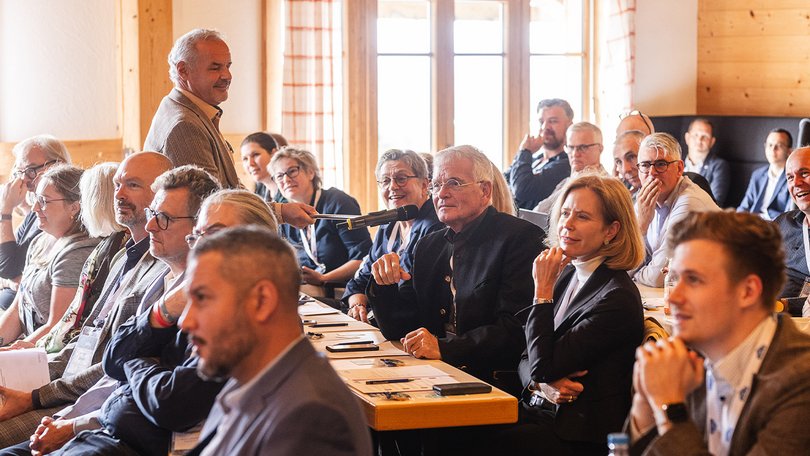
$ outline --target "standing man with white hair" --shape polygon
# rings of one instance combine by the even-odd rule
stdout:
[[[0,308],[8,309],[17,293],[9,285],[22,274],[29,246],[32,240],[41,232],[34,211],[29,211],[15,234],[12,224],[12,213],[14,209],[23,206],[27,192],[34,192],[42,174],[55,164],[62,163],[71,164],[71,159],[65,144],[51,135],[38,135],[26,139],[16,144],[12,151],[15,158],[14,170],[10,180],[0,187],[0,277],[3,283],[0,289]]]
[[[209,172],[219,180],[224,187],[236,188],[240,185],[233,162],[233,150],[220,131],[219,126],[222,110],[218,105],[227,100],[232,77],[230,72],[231,60],[230,51],[221,34],[215,30],[195,29],[178,38],[168,56],[170,78],[174,84],[172,91],[164,97],[154,117],[143,149],[157,151],[169,157],[175,166],[194,164]]]
[[[178,38],[168,56],[170,78],[175,86],[169,94],[164,97],[154,117],[143,149],[163,153],[172,161],[175,167],[191,164],[201,167],[217,178],[224,188],[237,188],[241,187],[233,162],[233,150],[220,131],[219,126],[222,110],[218,105],[227,100],[232,77],[230,70],[231,62],[230,51],[221,34],[215,30],[195,29]],[[284,204],[272,203],[272,207],[277,220],[300,228],[315,222],[310,216],[316,212],[313,208],[303,204]]]

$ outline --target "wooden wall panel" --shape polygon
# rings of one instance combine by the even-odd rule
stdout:
[[[87,140],[68,140],[64,141],[74,164],[83,168],[88,168],[98,163],[110,161],[119,162],[123,159],[123,147],[121,138],[113,139]],[[14,163],[14,157],[11,152],[16,143],[10,142],[2,142],[0,145],[0,171],[0,182],[7,182],[9,175]]]
[[[802,116],[810,114],[810,3],[805,0],[699,0],[698,18],[697,113],[705,115],[744,115]]]

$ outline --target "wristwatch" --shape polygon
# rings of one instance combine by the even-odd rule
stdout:
[[[553,302],[554,302],[552,298],[537,298],[536,296],[533,300],[532,304],[534,305],[547,304],[553,304]]]
[[[12,219],[12,214],[8,213],[10,214],[0,214],[0,221],[11,221]]]
[[[675,403],[666,404],[662,405],[661,409],[665,414],[669,422],[674,423],[681,423],[687,421],[689,418],[688,411],[684,402],[679,402]]]

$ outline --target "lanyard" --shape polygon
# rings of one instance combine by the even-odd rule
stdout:
[[[308,256],[314,263],[318,269],[322,269],[325,273],[325,265],[318,261],[317,242],[314,231],[318,220],[316,220],[315,224],[307,226],[305,229],[299,229],[301,236],[301,240],[305,251]],[[320,189],[316,191],[312,206],[316,208],[321,195],[321,191]]]
[[[387,252],[392,253],[397,253],[399,254],[406,249],[411,239],[411,233],[413,229],[410,230],[407,237],[403,239],[402,232],[403,230],[401,229],[400,222],[394,222],[394,226],[388,240],[387,245]],[[399,241],[399,245],[395,250],[394,248],[397,244]]]

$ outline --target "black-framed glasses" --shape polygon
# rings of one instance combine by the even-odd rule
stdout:
[[[648,122],[646,117],[641,111],[636,109],[637,110],[632,110],[625,113],[619,115],[619,120],[623,120],[628,117],[633,116],[639,116],[642,120],[646,127],[649,132],[653,132],[652,125]]]
[[[431,182],[428,188],[431,193],[437,194],[444,188],[454,193],[464,187],[475,184],[484,182],[483,180],[464,183],[455,178],[451,178],[443,182],[435,181]]]
[[[576,152],[581,153],[588,149],[589,148],[600,144],[598,143],[592,143],[588,144],[584,144],[572,146],[567,145],[564,147],[567,153],[571,154],[572,153],[576,151]]]
[[[14,177],[19,178],[25,176],[32,180],[36,179],[40,172],[45,168],[52,164],[56,163],[58,160],[51,160],[41,165],[35,166],[30,166],[22,170],[17,170],[13,172]]]
[[[291,179],[296,178],[300,173],[300,166],[293,166],[284,171],[273,175],[273,179],[275,182],[279,182],[286,176]]]
[[[411,175],[397,175],[392,177],[386,176],[382,179],[377,181],[378,187],[383,188],[390,187],[392,183],[396,183],[397,186],[401,187],[407,184],[409,179],[417,178],[419,176]]]
[[[45,196],[41,195],[35,195],[34,198],[35,200],[39,205],[42,210],[45,210],[48,204],[52,202],[64,201],[68,201],[68,199],[66,198],[47,199]]]
[[[173,217],[166,214],[162,212],[155,211],[148,207],[144,209],[146,215],[147,221],[151,221],[154,217],[156,220],[156,224],[160,230],[167,230],[170,222],[176,221],[182,219],[196,219],[196,216],[179,216]]]
[[[650,172],[651,168],[653,168],[659,173],[664,173],[672,163],[678,162],[680,160],[674,160],[670,161],[664,160],[657,160],[653,162],[649,161],[645,161],[637,163],[637,167],[640,173],[647,174]]]
[[[191,234],[187,235],[185,239],[190,249],[194,249],[196,245],[204,236],[208,235],[213,234],[225,228],[224,226],[217,224],[204,229],[194,229]]]

